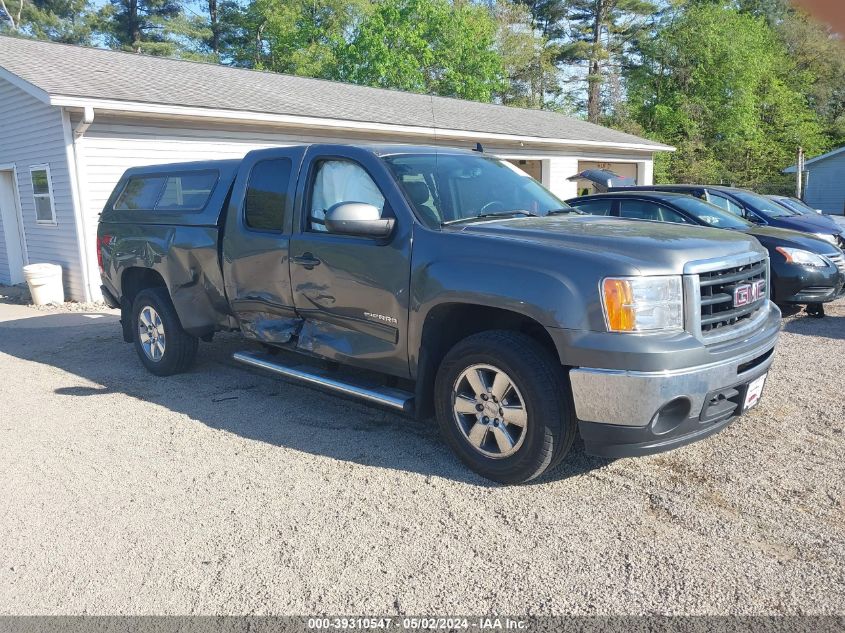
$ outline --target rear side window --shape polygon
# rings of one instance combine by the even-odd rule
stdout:
[[[662,205],[650,201],[632,200],[621,200],[620,215],[625,218],[629,218],[649,220],[662,222],[685,223],[691,222],[680,214]]]
[[[245,200],[244,220],[247,226],[252,229],[266,231],[283,231],[285,227],[285,215],[287,204],[287,194],[289,186],[292,164],[290,159],[281,159],[261,160],[253,168],[250,174]]]
[[[179,174],[136,176],[130,178],[113,206],[115,210],[176,211],[199,211],[204,208],[213,190],[218,178],[217,171],[199,171]]]
[[[596,215],[610,215],[611,209],[613,202],[611,199],[597,199],[581,201],[575,200],[570,202],[569,204],[584,213]]]
[[[738,205],[728,198],[711,192],[709,194],[709,202],[718,206],[738,216],[743,217],[743,211],[742,207]]]
[[[210,196],[218,177],[217,172],[195,172],[168,176],[159,199],[154,209],[161,211],[179,211],[200,210],[204,208]]]
[[[131,177],[126,184],[123,190],[113,206],[117,210],[153,210],[166,178],[162,177]]]

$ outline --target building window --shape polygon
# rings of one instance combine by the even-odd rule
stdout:
[[[48,164],[31,166],[30,171],[32,188],[36,219],[37,224],[56,224],[52,187],[49,166]]]

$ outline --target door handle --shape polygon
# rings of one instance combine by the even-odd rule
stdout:
[[[317,265],[321,264],[321,260],[313,256],[313,253],[307,252],[302,255],[293,257],[292,260],[295,263],[301,265],[307,269],[312,269]]]

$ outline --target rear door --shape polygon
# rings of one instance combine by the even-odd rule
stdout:
[[[301,147],[251,151],[244,160],[233,187],[225,222],[222,250],[222,265],[228,301],[241,326],[245,336],[269,343],[284,343],[297,333],[301,321],[295,311],[290,279],[289,256],[297,176],[306,150]]]
[[[306,350],[328,358],[399,376],[408,376],[407,334],[411,245],[414,222],[412,214],[385,165],[371,151],[347,146],[312,146],[308,151],[297,194],[298,217],[291,240],[291,275],[294,302],[298,314],[305,319],[297,345]],[[362,202],[375,205],[382,210],[382,217],[394,217],[396,221],[391,236],[381,239],[328,233],[323,221],[326,210],[339,202]]]

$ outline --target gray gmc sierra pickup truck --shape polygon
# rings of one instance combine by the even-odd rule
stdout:
[[[719,431],[759,400],[780,328],[780,313],[769,299],[767,253],[753,237],[721,230],[578,214],[529,177],[507,163],[481,153],[432,147],[309,145],[251,151],[242,159],[133,168],[125,173],[105,206],[98,229],[97,246],[106,301],[122,310],[123,333],[149,371],[164,376],[188,369],[196,354],[199,339],[209,341],[215,332],[238,330],[262,346],[234,355],[243,363],[426,418],[435,415],[445,441],[471,469],[504,484],[528,481],[563,460],[579,431],[589,453],[613,457],[653,453],[686,444]],[[282,362],[279,348],[302,352],[313,361]]]

